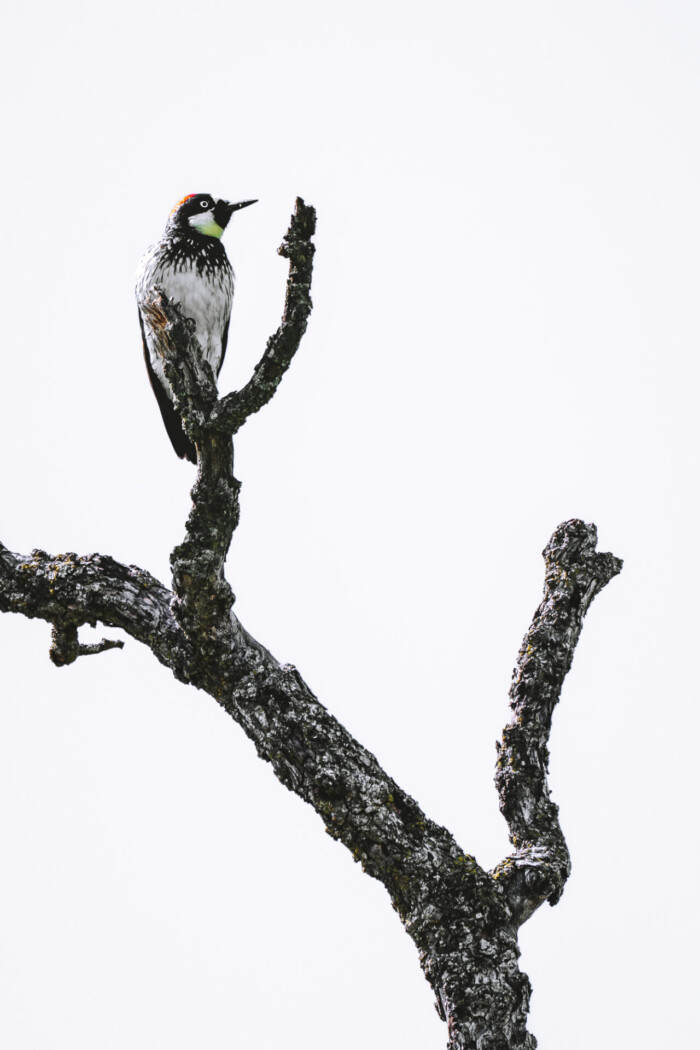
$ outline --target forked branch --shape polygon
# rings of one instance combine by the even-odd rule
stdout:
[[[275,333],[268,341],[265,352],[255,368],[253,376],[243,389],[230,394],[220,400],[212,412],[211,423],[218,429],[233,436],[250,416],[267,404],[274,395],[297,350],[306,329],[312,306],[310,294],[313,260],[315,249],[311,241],[316,225],[316,210],[298,197],[290,226],[277,253],[290,260],[290,265],[284,311],[280,325]]]
[[[179,304],[170,301],[156,288],[151,299],[140,307],[148,313],[151,330],[158,336],[157,347],[185,429],[197,448],[198,474],[192,494],[192,507],[186,526],[185,540],[171,553],[175,616],[187,634],[196,635],[200,643],[210,646],[213,638],[229,631],[234,595],[223,574],[223,567],[239,517],[239,483],[233,474],[233,453],[231,437],[249,417],[271,399],[296,352],[305,331],[312,306],[310,292],[314,252],[315,210],[298,197],[290,225],[278,252],[290,260],[283,317],[277,332],[271,337],[249,383],[244,388],[217,401],[213,375],[201,355],[192,322],[182,314]]]
[[[518,966],[517,929],[544,900],[556,903],[569,872],[569,856],[546,780],[551,719],[580,634],[583,618],[595,595],[621,570],[619,559],[595,552],[596,528],[574,519],[558,527],[545,550],[545,592],[519,654],[510,694],[513,718],[500,743],[496,782],[515,851],[488,874],[448,831],[431,821],[370,753],[330,714],[291,665],[282,665],[243,628],[233,611],[234,596],[224,574],[224,563],[239,515],[239,483],[233,475],[232,434],[273,396],[299,345],[309,317],[315,211],[299,200],[281,251],[290,261],[284,316],[247,386],[217,401],[211,372],[200,363],[195,331],[176,305],[154,292],[149,323],[160,328],[164,369],[198,453],[198,471],[184,540],[171,553],[172,591],[143,571],[100,555],[52,557],[38,550],[23,558],[0,546],[0,609],[46,620],[53,626],[52,658],[60,665],[120,643],[79,644],[78,627],[84,623],[121,627],[146,646],[181,680],[209,692],[244,730],[281,782],[317,811],[330,835],[345,846],[366,872],[386,886],[392,904],[416,946],[441,1017],[447,1021],[451,1050],[532,1050],[536,1043],[525,1027],[531,986]]]

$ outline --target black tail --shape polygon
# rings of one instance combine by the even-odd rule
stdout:
[[[151,382],[169,438],[175,451],[180,458],[184,458],[195,464],[197,463],[196,448],[184,431],[181,420],[173,407],[162,386],[158,380],[151,372]]]

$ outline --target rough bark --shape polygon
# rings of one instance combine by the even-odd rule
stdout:
[[[211,371],[201,363],[192,323],[154,288],[149,321],[161,331],[160,352],[188,433],[198,448],[198,470],[185,537],[171,554],[172,590],[142,570],[100,555],[16,555],[0,545],[0,609],[46,620],[52,627],[51,657],[59,666],[119,643],[79,644],[78,629],[84,623],[118,627],[150,648],[177,678],[210,693],[245,731],[281,782],[317,810],[329,834],[343,844],[368,874],[382,882],[414,944],[448,1030],[451,1049],[518,1050],[537,1045],[525,1029],[531,986],[518,967],[517,929],[545,899],[555,903],[569,874],[569,857],[546,781],[550,722],[588,608],[598,591],[622,568],[618,558],[595,552],[596,528],[575,520],[560,525],[545,550],[545,594],[521,649],[510,692],[513,718],[500,743],[496,782],[515,851],[492,872],[485,872],[445,829],[435,824],[314,696],[293,665],[282,665],[243,628],[233,611],[234,596],[222,569],[238,518],[240,484],[233,475],[232,434],[271,398],[299,345],[309,317],[315,211],[299,200],[281,251],[291,261],[284,315],[248,385],[218,401]]]
[[[502,812],[508,824],[514,852],[500,864],[493,874],[505,885],[514,914],[522,924],[545,899],[553,905],[559,900],[570,871],[570,858],[558,818],[558,806],[551,800],[546,778],[549,760],[548,743],[554,707],[559,700],[564,678],[570,669],[585,615],[596,594],[622,569],[622,561],[609,553],[596,553],[597,531],[594,525],[573,519],[558,526],[543,553],[546,565],[544,595],[520,649],[510,691],[511,723],[505,727],[498,751],[496,782]]]

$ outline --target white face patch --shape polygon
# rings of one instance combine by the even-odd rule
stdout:
[[[222,227],[215,221],[213,208],[196,214],[189,217],[188,222],[189,224],[203,234],[220,238],[224,232]]]

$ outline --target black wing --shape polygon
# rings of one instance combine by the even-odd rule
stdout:
[[[230,313],[224,324],[221,339],[221,356],[219,362],[216,379],[218,379],[225,357],[228,339],[230,322]]]
[[[156,375],[151,365],[142,316],[139,309],[139,321],[143,343],[144,357],[151,385],[157,401],[168,435],[175,451],[180,458],[185,458],[196,465],[197,459],[195,446],[185,433],[183,429],[181,420],[174,408],[162,384]]]

